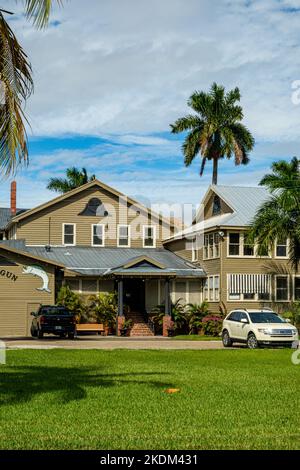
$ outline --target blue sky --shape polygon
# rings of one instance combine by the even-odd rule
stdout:
[[[274,160],[300,154],[300,106],[292,102],[292,83],[300,78],[299,27],[300,21],[300,0],[188,0],[150,0],[146,2],[138,0],[89,0],[87,9],[80,0],[68,0],[63,8],[54,8],[50,27],[44,31],[37,31],[22,17],[22,3],[3,0],[3,8],[13,9],[16,13],[10,20],[11,25],[29,56],[34,70],[35,92],[25,106],[31,125],[29,132],[30,165],[17,172],[18,206],[31,207],[56,195],[46,190],[47,181],[52,176],[63,176],[65,169],[70,166],[84,167],[106,183],[148,204],[180,202],[198,204],[211,179],[211,168],[208,163],[204,178],[199,177],[200,158],[189,168],[184,167],[181,151],[182,137],[170,135],[169,124],[188,111],[186,103],[189,96],[196,89],[208,90],[213,81],[224,84],[227,90],[238,85],[241,91],[246,124],[253,133],[257,142],[249,166],[236,168],[231,161],[221,161],[219,184],[256,185]],[[9,181],[0,181],[0,207],[9,205]]]

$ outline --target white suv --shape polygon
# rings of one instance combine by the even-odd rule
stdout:
[[[237,309],[230,312],[223,321],[222,334],[223,345],[226,347],[232,346],[233,342],[246,343],[249,348],[253,349],[263,345],[268,346],[286,346],[298,348],[299,338],[297,329],[274,312],[266,309],[261,310]]]

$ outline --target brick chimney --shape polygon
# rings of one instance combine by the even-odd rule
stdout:
[[[17,188],[16,182],[14,179],[11,184],[11,196],[10,205],[11,215],[13,218],[16,214],[16,208],[17,210],[16,204],[16,200],[17,194],[16,196]]]

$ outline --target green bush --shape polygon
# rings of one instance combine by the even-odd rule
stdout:
[[[90,304],[88,305],[96,318],[98,322],[103,324],[108,327],[115,328],[116,324],[116,319],[118,310],[117,293],[101,293],[91,296],[89,299]]]
[[[202,332],[206,335],[213,336],[217,336],[221,333],[222,329],[222,321],[223,321],[221,317],[216,315],[206,315],[202,320],[201,324],[202,328]]]
[[[57,301],[57,305],[65,306],[76,318],[77,323],[86,323],[92,320],[92,315],[86,303],[81,295],[72,291],[69,286],[62,286],[58,292]]]
[[[281,314],[282,317],[291,321],[291,323],[299,328],[300,328],[300,302],[298,301],[294,301],[296,302],[291,302],[291,304],[289,306],[289,310],[285,311]]]
[[[202,326],[202,319],[209,314],[208,304],[206,300],[200,304],[193,304],[191,303],[187,304],[186,309],[187,322],[189,331],[189,334],[197,334],[199,330]]]

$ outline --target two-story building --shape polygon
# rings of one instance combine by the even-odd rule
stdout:
[[[55,302],[57,291],[63,283],[69,285],[72,290],[87,295],[103,292],[118,291],[118,301],[119,323],[124,321],[124,303],[134,313],[145,319],[144,330],[146,327],[148,314],[154,306],[164,303],[166,318],[169,318],[171,297],[181,297],[183,287],[185,296],[190,302],[200,303],[202,296],[202,285],[205,274],[202,268],[172,252],[163,246],[163,240],[175,234],[175,226],[171,221],[118,191],[94,179],[89,183],[30,210],[16,210],[16,188],[13,182],[11,194],[11,212],[10,217],[6,208],[1,210],[3,222],[1,228],[3,240],[0,245],[0,336],[29,335],[30,313],[41,303],[51,304]]]
[[[288,302],[300,300],[300,274],[292,271],[289,261],[289,253],[288,240],[281,239],[262,256],[258,256],[257,247],[247,243],[247,231],[258,209],[270,196],[267,190],[262,187],[210,186],[202,201],[196,217],[192,225],[186,229],[177,233],[164,241],[164,247],[199,266],[206,272],[207,277],[203,287],[202,298],[208,300],[210,309],[216,313],[221,309],[225,312],[235,308],[254,308],[271,307],[279,311],[287,308]]]
[[[116,291],[118,295],[118,313],[119,323],[124,322],[124,303],[136,318],[145,319],[145,326],[152,307],[164,303],[167,327],[172,301],[179,299],[184,303],[199,303],[207,299],[211,311],[216,313],[240,307],[249,308],[273,307],[279,310],[286,307],[291,300],[300,300],[300,273],[293,272],[288,261],[288,240],[280,240],[263,256],[258,256],[256,246],[247,244],[247,230],[257,210],[271,195],[263,188],[224,186],[210,186],[203,199],[192,225],[184,230],[177,231],[172,219],[164,217],[107,185],[96,180],[29,210],[16,208],[16,183],[12,183],[11,208],[0,209],[0,337],[28,335],[31,321],[30,312],[38,307],[40,303],[53,304],[60,286],[66,283],[73,290],[84,295]]]

